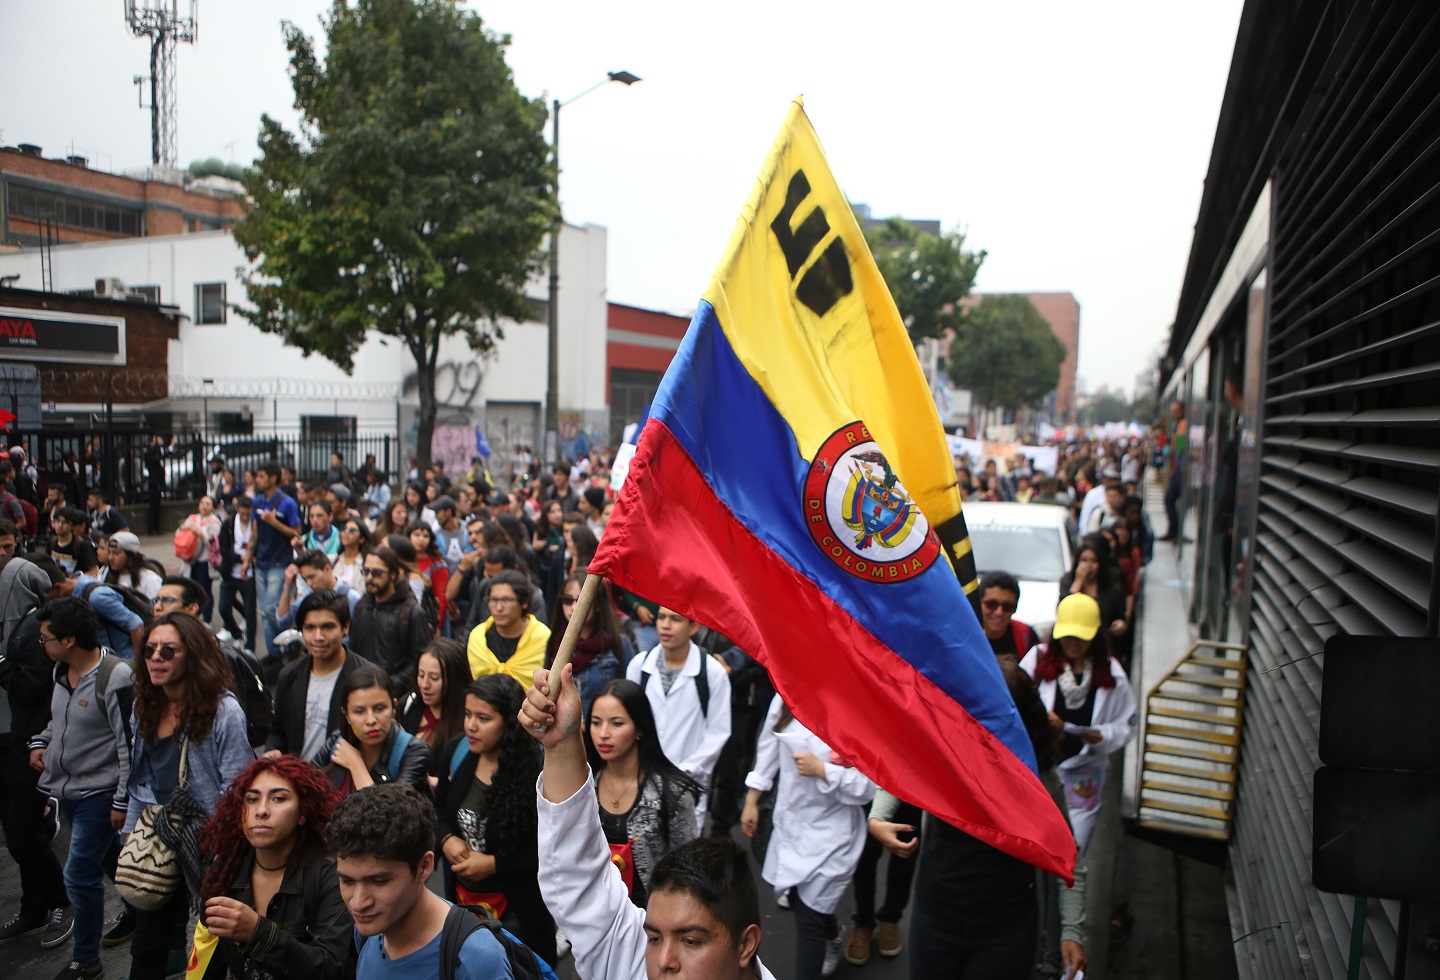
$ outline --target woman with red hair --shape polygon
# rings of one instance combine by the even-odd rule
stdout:
[[[334,980],[354,975],[353,922],[339,891],[335,862],[325,854],[324,833],[340,794],[321,771],[294,756],[280,755],[257,759],[229,786],[203,830],[201,852],[209,863],[201,886],[205,927],[220,940],[205,980],[263,976]]]
[[[1110,636],[1102,626],[1101,605],[1092,595],[1073,591],[1059,602],[1050,641],[1029,651],[1019,666],[1033,677],[1053,728],[1061,734],[1059,773],[1064,788],[1067,807],[1077,843],[1082,853],[1086,850],[1103,798],[1102,792],[1109,755],[1123,748],[1135,735],[1135,698],[1122,665],[1111,655]]]

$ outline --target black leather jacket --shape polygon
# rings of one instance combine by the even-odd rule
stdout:
[[[287,866],[281,885],[266,910],[262,910],[254,934],[248,943],[220,940],[217,948],[224,960],[225,976],[248,977],[247,964],[252,964],[276,978],[303,978],[307,980],[340,980],[354,976],[356,955],[353,937],[354,924],[339,891],[335,862],[328,858],[316,858],[301,867]],[[227,895],[249,906],[254,902],[250,879],[253,868],[253,855],[244,861]],[[215,975],[214,962],[207,978]]]
[[[432,797],[428,780],[432,754],[429,745],[420,739],[412,737],[403,751],[393,774],[390,770],[389,761],[401,729],[399,719],[392,720],[391,731],[382,744],[377,761],[368,771],[373,783],[402,782],[408,783],[428,798]],[[343,787],[350,772],[330,760],[336,744],[342,736],[341,730],[333,732],[319,754],[312,760],[312,764],[324,770],[335,786]]]

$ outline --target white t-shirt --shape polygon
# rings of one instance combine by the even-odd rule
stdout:
[[[327,737],[329,712],[335,687],[341,672],[337,669],[323,676],[310,673],[306,697],[304,739],[301,758],[307,761],[313,760],[323,747]]]
[[[245,554],[254,526],[253,517],[250,524],[242,525],[238,514],[234,519],[234,537],[233,552],[237,560],[232,568],[231,577],[235,579],[240,579],[244,578],[241,560]]]

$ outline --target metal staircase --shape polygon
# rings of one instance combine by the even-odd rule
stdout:
[[[1233,823],[1246,683],[1246,646],[1205,640],[1196,642],[1147,694],[1136,825],[1143,828],[1194,837],[1228,841]]]

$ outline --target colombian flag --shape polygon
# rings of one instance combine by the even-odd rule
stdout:
[[[1065,819],[1036,775],[1032,748],[967,596],[977,585],[948,446],[909,336],[800,104],[792,107],[653,404],[616,507],[590,571],[721,631],[767,667],[780,694],[801,721],[878,784],[1011,855],[1070,879],[1076,849]]]

